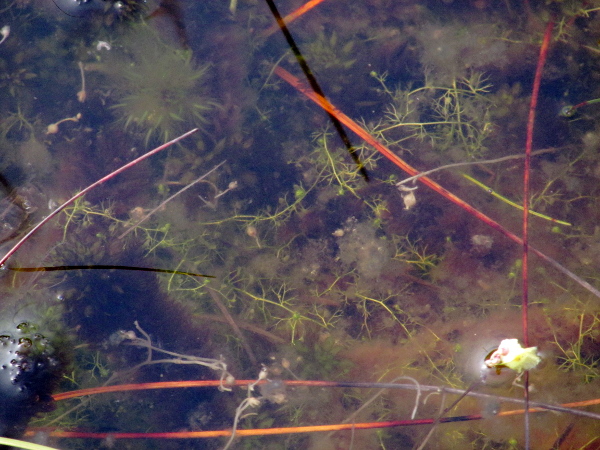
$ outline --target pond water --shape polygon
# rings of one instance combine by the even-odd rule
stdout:
[[[486,370],[484,363],[505,338],[524,342],[522,314],[522,246],[420,181],[395,185],[409,176],[353,132],[346,131],[362,166],[356,164],[327,114],[282,78],[283,68],[305,84],[305,77],[265,2],[253,0],[199,2],[192,0],[7,0],[0,5],[0,159],[2,255],[54,208],[99,178],[161,144],[197,127],[199,131],[113,178],[68,206],[11,256],[1,276],[0,433],[60,448],[224,448],[228,437],[126,439],[119,433],[161,433],[230,430],[242,401],[252,398],[238,423],[239,430],[435,418],[458,397],[441,389],[469,389],[489,397],[466,396],[443,417],[468,416],[471,420],[426,425],[236,438],[229,448],[388,449],[525,448],[525,419],[505,412],[523,408],[499,397],[524,398],[515,371],[503,366]],[[552,261],[532,255],[529,262],[528,341],[542,361],[529,371],[530,401],[556,405],[595,400],[600,376],[599,303],[600,221],[600,107],[592,101],[600,96],[600,12],[584,1],[394,0],[324,0],[289,23],[289,29],[319,85],[332,104],[403,161],[421,171],[468,162],[429,174],[431,179],[517,236],[522,235],[523,157],[534,74],[548,21],[554,23],[535,116],[530,196],[530,244]],[[574,406],[597,417],[543,411],[529,414],[530,448],[598,448],[598,406]],[[107,385],[164,381],[222,380],[271,380],[252,391],[241,387],[134,390],[55,402],[49,395]],[[285,386],[283,380],[405,383],[408,389],[345,388]],[[303,5],[301,0],[277,1],[282,16]],[[414,383],[424,387],[415,408]],[[46,267],[41,272],[8,269]],[[162,273],[131,268],[166,269]]]

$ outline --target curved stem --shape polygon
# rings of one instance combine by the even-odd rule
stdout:
[[[94,188],[107,181],[124,171],[132,167],[143,160],[169,147],[183,139],[198,131],[197,127],[172,140],[148,152],[107,175],[93,183],[72,197],[54,210],[34,227],[13,246],[0,260],[0,268],[2,268],[8,259],[34,234],[61,211],[76,200],[81,197]]]

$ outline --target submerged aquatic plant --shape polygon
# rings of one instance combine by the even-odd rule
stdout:
[[[420,87],[404,89],[399,87],[392,91],[386,84],[387,74],[371,73],[381,84],[380,92],[390,97],[392,101],[388,107],[384,118],[373,127],[372,133],[388,146],[407,145],[409,141],[428,141],[437,152],[445,152],[454,148],[461,148],[469,158],[479,157],[486,152],[486,140],[491,134],[493,125],[490,119],[490,112],[493,105],[486,95],[492,87],[483,74],[474,71],[463,78],[453,78],[450,83],[440,84],[435,80],[426,78],[424,85]]]
[[[204,127],[208,122],[208,114],[216,105],[215,101],[209,98],[204,87],[208,66],[196,63],[193,59],[191,51],[178,49],[166,44],[147,28],[143,28],[133,36],[127,45],[131,52],[129,58],[118,62],[115,76],[122,85],[120,91],[124,94],[113,108],[118,117],[118,124],[128,129],[144,133],[146,144],[155,138],[166,141],[190,127]]]

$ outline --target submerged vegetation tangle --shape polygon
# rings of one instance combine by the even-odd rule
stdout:
[[[495,107],[485,94],[490,92],[491,86],[482,73],[473,71],[464,78],[454,78],[449,86],[437,85],[430,75],[426,75],[423,87],[403,89],[399,87],[392,91],[386,84],[386,74],[370,73],[381,85],[381,92],[390,98],[391,103],[387,108],[385,116],[369,130],[386,145],[403,149],[403,145],[410,144],[410,140],[427,141],[435,151],[444,152],[451,150],[458,151],[463,158],[481,158],[486,152],[485,140],[492,132],[491,110]]]
[[[13,432],[58,448],[107,447],[306,448],[526,448],[543,448],[594,448],[598,443],[599,299],[543,261],[530,260],[529,342],[523,337],[519,280],[524,267],[521,248],[447,200],[459,197],[516,236],[521,228],[522,159],[534,72],[545,23],[551,15],[557,22],[543,75],[532,152],[530,208],[545,219],[531,218],[529,243],[598,289],[600,197],[600,116],[594,104],[600,95],[598,83],[600,12],[586,1],[466,1],[462,2],[322,1],[288,27],[339,118],[344,114],[387,148],[391,154],[424,172],[440,186],[437,193],[399,171],[368,144],[348,135],[362,166],[355,164],[325,115],[279,79],[282,69],[299,73],[281,37],[264,33],[273,22],[261,2],[148,2],[144,21],[112,23],[103,7],[86,17],[70,17],[38,0],[15,0],[0,8],[0,26],[11,25],[0,46],[0,240],[10,243],[36,231],[3,259],[9,268],[62,267],[70,271],[0,271],[0,356],[20,378],[0,377],[0,401],[18,399],[27,374],[42,373],[48,381],[19,423]],[[546,405],[563,413],[535,412],[528,421],[508,407],[510,398],[522,406],[523,390],[514,379],[527,368],[531,406]],[[100,177],[196,126],[203,130],[117,176]],[[103,394],[80,400],[60,401],[79,388]],[[122,266],[165,269],[161,272],[119,271]],[[155,439],[211,437],[203,443]],[[286,428],[338,423],[328,430]],[[27,372],[33,357],[40,372]],[[81,190],[99,178],[103,186]],[[290,1],[275,3],[287,14]],[[91,0],[104,7],[118,2]]]

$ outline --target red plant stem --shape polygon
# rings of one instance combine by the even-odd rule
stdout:
[[[529,245],[529,201],[530,181],[531,155],[533,144],[533,135],[535,118],[543,69],[546,61],[554,23],[551,20],[547,25],[541,47],[535,74],[528,116],[523,179],[523,229],[522,233],[523,237],[522,280],[522,316],[523,338],[524,346],[529,348],[528,321],[528,315],[529,293],[528,289]],[[529,416],[529,372],[526,371],[524,377],[524,389],[525,411],[524,417],[525,429],[525,448],[530,449]]]
[[[533,135],[535,118],[543,69],[546,61],[552,32],[554,24],[551,20],[547,25],[539,56],[534,79],[528,117],[524,165],[523,192],[523,250],[522,281],[522,306],[523,338],[524,346],[529,348],[528,323],[528,271],[529,249],[529,203],[530,181],[531,156],[533,144]]]
[[[58,207],[42,220],[15,244],[0,260],[0,268],[2,268],[8,259],[35,233],[44,225],[66,207],[72,203],[77,199],[81,197],[94,188],[107,181],[124,171],[132,167],[143,160],[169,147],[183,139],[198,131],[197,127],[172,140],[148,152],[107,175],[93,183],[75,195]]]
[[[333,115],[343,124],[396,165],[411,176],[418,174],[419,172],[374,138],[370,134],[354,121],[339,110],[329,102],[304,85],[300,80],[278,65],[273,72],[329,113]],[[431,179],[426,176],[421,176],[418,180],[485,223],[503,234],[518,244],[523,245],[522,239],[447,190]],[[556,261],[530,245],[529,250],[546,262],[572,279],[600,299],[600,291],[578,276],[564,267]]]

